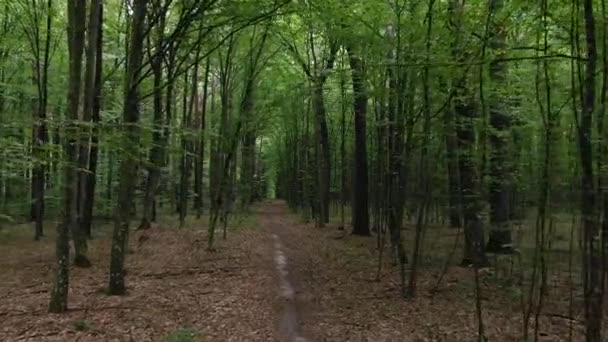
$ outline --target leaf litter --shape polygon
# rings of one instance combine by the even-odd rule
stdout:
[[[146,231],[132,233],[126,267],[127,296],[107,296],[104,291],[108,277],[110,242],[106,239],[93,240],[90,245],[90,256],[94,267],[87,269],[71,268],[69,310],[66,314],[51,315],[46,312],[53,276],[54,259],[53,242],[48,240],[41,243],[23,242],[18,246],[6,246],[0,260],[0,341],[163,341],[164,337],[184,329],[194,330],[203,341],[273,341],[275,328],[272,262],[269,256],[270,241],[262,232],[247,228],[240,229],[223,241],[218,241],[217,253],[205,250],[206,237],[203,229],[173,229],[156,227]]]
[[[4,246],[0,260],[0,341],[159,341],[173,333],[183,331],[195,334],[203,341],[290,341],[281,332],[287,304],[280,294],[280,283],[273,261],[273,233],[279,238],[287,260],[286,269],[295,292],[293,307],[296,324],[308,341],[475,341],[477,330],[471,269],[450,267],[439,290],[432,297],[428,292],[435,285],[437,274],[421,266],[416,299],[401,298],[398,268],[391,266],[387,256],[380,279],[376,281],[377,257],[374,239],[346,235],[330,225],[322,229],[302,223],[280,202],[267,202],[256,209],[255,225],[229,232],[227,241],[218,240],[217,252],[205,251],[206,234],[203,226],[196,229],[155,228],[132,234],[127,264],[127,296],[111,297],[104,293],[107,277],[110,243],[107,239],[94,240],[89,248],[94,267],[87,269],[71,269],[69,313],[50,316],[46,311],[53,273],[54,255],[52,241],[28,242]],[[521,307],[505,290],[488,281],[482,283],[485,330],[489,341],[521,341]],[[540,341],[567,341],[569,323],[573,325],[573,341],[583,339],[579,315],[568,320],[560,313],[541,316]],[[567,294],[557,292],[550,295],[563,299]],[[548,301],[546,312],[557,312]]]

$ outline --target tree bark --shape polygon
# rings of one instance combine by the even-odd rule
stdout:
[[[191,165],[190,151],[191,145],[191,139],[189,131],[191,127],[191,113],[190,109],[192,104],[190,100],[194,99],[188,92],[188,84],[189,80],[187,70],[184,75],[182,119],[181,148],[181,154],[179,164],[180,179],[179,184],[179,203],[178,207],[179,219],[179,227],[184,228],[188,207],[187,203],[189,196],[189,184]],[[196,78],[195,74],[198,72],[196,63],[194,67],[193,77]],[[197,84],[195,80],[193,84]]]
[[[52,22],[52,0],[48,0],[46,6],[46,31],[44,39],[44,46],[42,51],[40,51],[40,43],[39,30],[35,30],[35,37],[31,37],[38,42],[32,45],[38,50],[34,51],[35,59],[34,75],[33,79],[37,89],[38,97],[34,107],[33,129],[32,140],[32,151],[35,158],[32,173],[31,183],[32,197],[32,218],[35,223],[35,230],[34,239],[39,240],[43,235],[43,223],[45,207],[45,195],[47,171],[47,166],[45,162],[46,156],[44,149],[44,145],[48,143],[49,138],[47,124],[48,92],[48,70],[50,63],[50,50]],[[35,25],[40,24],[36,21]]]
[[[84,45],[85,17],[81,15],[86,9],[86,2],[81,0],[68,0],[67,6],[68,20],[68,33],[69,71],[67,102],[67,122],[65,143],[66,159],[64,169],[64,193],[62,221],[57,227],[56,248],[57,265],[54,284],[49,305],[49,311],[53,313],[61,313],[67,310],[69,282],[69,260],[70,256],[69,241],[69,231],[76,235],[80,232],[77,226],[77,206],[78,174],[75,166],[78,160],[76,121],[78,120],[79,101],[81,85],[82,57]],[[76,242],[76,256],[82,251]]]
[[[207,103],[209,82],[210,60],[208,57],[206,60],[202,100],[200,114],[200,135],[198,143],[198,150],[195,168],[195,187],[196,195],[194,204],[196,212],[197,218],[201,217],[203,209],[203,185],[205,146],[205,133],[206,125]]]
[[[319,152],[318,165],[318,191],[319,201],[318,205],[319,223],[322,225],[329,222],[329,197],[331,182],[331,159],[329,141],[329,136],[323,92],[324,79],[313,79],[313,92],[312,96],[313,110],[315,115],[316,129],[316,133],[318,141]]]
[[[509,157],[511,118],[507,111],[505,100],[500,94],[506,80],[507,64],[498,60],[505,57],[506,39],[506,28],[496,18],[503,7],[503,0],[490,0],[489,9],[492,20],[491,25],[491,37],[488,45],[494,52],[495,60],[491,62],[489,74],[492,83],[490,101],[490,123],[491,129],[489,138],[491,147],[490,162],[490,223],[491,227],[489,239],[487,246],[487,251],[497,253],[508,253],[512,252],[511,230],[509,224],[510,208],[509,194],[511,187],[511,165]]]
[[[368,186],[368,173],[366,139],[366,120],[368,96],[365,82],[363,66],[360,58],[352,48],[348,48],[348,53],[352,76],[353,89],[355,98],[354,103],[355,122],[354,171],[354,183],[352,216],[353,224],[353,235],[367,236],[371,235],[369,227]]]
[[[458,228],[462,226],[461,209],[461,191],[458,166],[458,153],[457,138],[455,132],[456,128],[454,122],[454,112],[452,106],[449,105],[444,114],[444,122],[445,136],[448,177],[448,195],[449,219],[450,227],[454,228]]]
[[[101,17],[102,5],[101,0],[91,0],[88,27],[87,31],[88,47],[86,51],[86,61],[84,85],[83,112],[82,122],[96,124],[94,117],[99,117],[99,101],[98,97],[100,94],[99,86],[100,78],[97,74],[100,68],[102,62],[99,58],[102,47],[100,38],[101,32]],[[92,161],[94,128],[84,126],[82,130],[82,135],[83,139],[80,146],[79,159],[80,174],[79,175],[79,217],[80,229],[86,236],[91,237],[92,211],[95,185],[95,171],[91,169],[93,159]]]
[[[476,265],[478,267],[489,265],[485,252],[485,242],[480,191],[479,187],[481,182],[478,166],[475,161],[475,122],[477,115],[472,97],[466,86],[468,69],[464,67],[458,70],[461,74],[455,77],[453,83],[453,102],[456,125],[456,134],[458,150],[458,167],[460,179],[462,208],[465,238],[462,266]],[[463,7],[462,2],[458,0],[452,0],[448,8],[453,39],[452,46],[452,55],[460,62],[466,62],[466,56],[462,50],[460,41],[462,33]]]
[[[150,63],[153,76],[153,123],[152,146],[149,152],[145,190],[143,203],[142,218],[140,223],[138,229],[147,229],[151,227],[151,222],[155,221],[155,210],[156,197],[161,180],[161,168],[165,163],[166,158],[165,153],[169,138],[169,128],[171,117],[171,110],[173,90],[173,63],[175,56],[173,46],[168,47],[168,51],[169,56],[167,66],[167,74],[168,82],[166,92],[166,105],[163,111],[163,88],[162,84],[163,76],[163,54],[156,54]],[[165,11],[159,14],[159,22],[155,30],[156,36],[155,46],[159,52],[162,46],[165,28]]]
[[[123,118],[124,132],[123,132],[126,155],[122,158],[120,166],[120,181],[115,225],[113,231],[109,286],[108,290],[111,295],[125,295],[124,264],[128,242],[128,236],[132,205],[138,165],[137,156],[139,141],[139,129],[137,125],[139,120],[139,106],[138,89],[143,51],[143,42],[145,34],[144,27],[145,21],[147,0],[134,0],[129,45],[129,51],[126,72]]]
[[[592,127],[596,96],[595,91],[595,78],[597,58],[595,23],[592,0],[584,0],[585,33],[587,50],[587,60],[583,85],[581,114],[579,120],[578,139],[581,161],[581,209],[583,224],[583,283],[584,287],[586,342],[598,342],[602,340],[601,335],[603,311],[603,290],[601,286],[602,265],[601,260],[599,230],[596,213],[596,196],[594,186]]]

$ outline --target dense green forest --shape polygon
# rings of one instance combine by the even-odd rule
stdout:
[[[439,296],[455,269],[465,270],[477,341],[502,340],[484,313],[493,295],[506,294],[520,308],[514,340],[542,340],[545,315],[558,309],[568,330],[554,339],[601,341],[608,261],[608,129],[607,110],[608,76],[608,19],[606,0],[489,0],[485,1],[435,0],[0,0],[0,245],[10,245],[24,236],[35,241],[0,254],[4,259],[51,244],[56,258],[43,260],[53,265],[45,306],[50,313],[70,312],[71,281],[101,264],[105,273],[93,273],[107,295],[125,295],[139,290],[129,287],[130,259],[140,253],[129,245],[141,245],[155,229],[178,237],[182,230],[197,230],[195,253],[222,253],[224,241],[249,219],[267,223],[271,214],[292,217],[324,242],[327,233],[373,245],[371,278],[388,278],[398,284],[390,300],[401,298],[406,304],[426,296]],[[283,200],[292,212],[276,211],[277,199]],[[95,254],[100,247],[108,251],[102,260]],[[409,339],[388,334],[387,341]]]

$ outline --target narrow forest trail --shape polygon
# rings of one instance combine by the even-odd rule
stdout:
[[[0,249],[0,341],[116,341],[159,342],[174,341],[207,342],[249,341],[254,342],[322,342],[363,341],[378,342],[439,341],[453,342],[475,340],[477,330],[470,270],[455,268],[446,274],[443,288],[435,297],[428,296],[428,290],[435,282],[434,273],[422,272],[419,279],[419,296],[413,300],[402,300],[396,269],[387,264],[383,267],[380,280],[376,280],[377,256],[374,239],[353,236],[338,230],[333,224],[321,229],[303,222],[281,201],[267,201],[254,205],[251,215],[230,225],[227,240],[219,238],[214,252],[207,251],[204,220],[194,221],[185,230],[169,226],[156,226],[146,231],[133,232],[127,264],[127,296],[105,295],[110,246],[110,240],[101,237],[91,241],[90,256],[94,266],[89,269],[71,268],[69,312],[59,315],[48,315],[47,306],[53,275],[53,240],[49,238],[37,243],[29,239],[3,242]],[[484,292],[493,299],[484,299],[484,316],[487,336],[493,341],[518,341],[521,318],[518,306],[512,299]],[[544,317],[541,341],[561,341],[567,334],[563,319]],[[580,337],[580,325],[575,325],[575,341]],[[167,338],[192,334],[194,339]]]
[[[294,279],[289,269],[289,259],[286,255],[285,247],[282,242],[282,237],[293,227],[293,223],[288,221],[287,214],[287,208],[283,202],[275,201],[269,201],[257,208],[256,212],[260,225],[271,234],[273,241],[273,256],[276,272],[276,276],[278,284],[280,305],[278,338],[282,341],[289,342],[303,342],[307,341],[303,334],[300,324],[299,317],[301,309],[303,306],[300,300],[298,300],[298,292],[294,285]]]

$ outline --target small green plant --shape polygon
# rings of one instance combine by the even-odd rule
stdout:
[[[163,342],[204,342],[199,336],[197,332],[189,328],[182,328],[163,338]]]
[[[89,322],[85,320],[79,320],[75,322],[74,323],[74,327],[76,331],[84,332],[85,331],[90,331],[92,328],[92,324]]]

